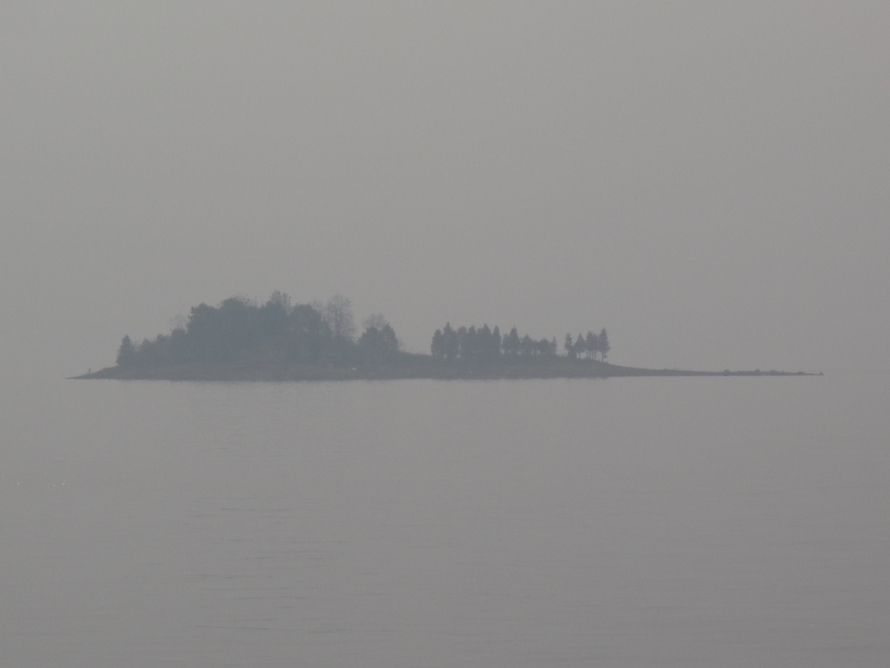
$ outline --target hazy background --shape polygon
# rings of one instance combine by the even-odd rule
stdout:
[[[235,293],[264,299],[277,288],[301,302],[341,293],[352,298],[358,318],[382,310],[410,350],[427,351],[432,332],[444,323],[513,326],[538,338],[607,327],[616,363],[659,367],[801,369],[890,368],[890,225],[890,2],[469,2],[465,3],[23,2],[0,4],[0,370],[7,379],[69,375],[112,364],[122,335],[139,339],[169,330],[169,319],[203,301],[214,304]]]

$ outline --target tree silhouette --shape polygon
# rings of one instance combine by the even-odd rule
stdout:
[[[574,344],[572,339],[571,334],[567,333],[565,339],[564,344],[564,348],[567,352],[567,356],[571,359],[576,359],[576,352]]]
[[[443,330],[443,341],[444,357],[447,362],[452,362],[456,360],[459,352],[459,343],[457,334],[452,328],[448,322]]]
[[[335,295],[329,299],[325,307],[324,314],[325,320],[330,327],[332,336],[336,339],[348,341],[352,341],[355,334],[355,329],[351,301],[347,298],[340,295]]]
[[[502,346],[505,354],[514,357],[518,356],[520,351],[520,340],[517,329],[514,325],[508,335],[504,337]]]
[[[583,335],[579,333],[575,342],[574,347],[577,356],[584,354],[586,350],[586,343]]]
[[[431,354],[433,358],[440,360],[445,360],[445,339],[441,330],[437,329],[434,334],[431,345]]]
[[[605,328],[603,328],[600,333],[598,337],[599,343],[599,350],[601,357],[601,359],[604,363],[610,349],[610,346],[607,333]]]
[[[394,331],[389,324],[385,324],[381,330],[374,325],[368,327],[358,340],[358,348],[363,361],[367,364],[376,365],[384,364],[394,360],[398,352],[398,341]]]
[[[590,331],[588,331],[585,341],[585,347],[587,354],[587,358],[590,359],[592,355],[594,360],[599,349],[599,343],[597,335]]]
[[[125,335],[122,340],[121,344],[118,351],[116,362],[118,366],[124,367],[133,365],[135,363],[137,351],[129,336]]]

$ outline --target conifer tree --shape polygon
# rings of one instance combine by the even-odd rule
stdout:
[[[502,341],[500,331],[498,326],[496,325],[493,330],[490,344],[492,357],[496,358],[500,356]]]
[[[564,345],[567,355],[571,359],[575,359],[576,355],[575,348],[572,339],[571,334],[567,333],[565,338]]]
[[[597,335],[592,332],[593,331],[588,331],[585,342],[585,346],[587,353],[588,360],[592,356],[595,360],[599,347],[599,343]]]
[[[514,325],[509,333],[509,334],[505,336],[502,345],[505,354],[514,357],[518,356],[520,349],[520,339],[516,328]]]
[[[443,347],[445,360],[449,362],[453,361],[457,358],[459,347],[458,335],[447,322],[443,331]]]
[[[523,336],[520,342],[520,354],[524,357],[528,357],[532,355],[534,351],[534,343],[530,336],[527,334]]]
[[[441,330],[437,329],[434,334],[431,345],[431,353],[433,358],[441,360],[445,358],[445,354],[444,337]]]
[[[605,328],[603,328],[600,333],[598,338],[599,340],[599,350],[601,357],[601,359],[604,363],[610,349],[610,346],[607,333]]]
[[[122,367],[134,365],[136,359],[136,348],[128,335],[125,335],[122,340],[118,353],[116,361],[117,365]]]
[[[576,355],[580,356],[582,354],[586,351],[586,343],[585,339],[583,335],[579,333],[575,342],[574,347]]]

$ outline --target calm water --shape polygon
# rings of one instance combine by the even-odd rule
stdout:
[[[159,666],[478,667],[885,666],[890,657],[890,374],[835,374],[811,378],[688,378],[467,382],[406,381],[300,384],[218,384],[58,381],[43,386],[3,390],[0,496],[0,654],[6,666],[110,668]]]

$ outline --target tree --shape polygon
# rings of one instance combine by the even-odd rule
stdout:
[[[492,361],[498,357],[500,350],[500,335],[496,326],[494,332],[490,330],[486,322],[477,333],[478,338],[479,356],[479,360],[481,364],[486,364]]]
[[[518,356],[520,351],[520,340],[517,329],[514,325],[511,330],[503,339],[502,346],[505,354],[514,357]]]
[[[398,353],[399,343],[393,328],[388,323],[384,325],[381,331],[381,346],[388,356],[392,357]]]
[[[466,326],[460,326],[456,332],[457,350],[457,358],[463,360],[467,360],[469,352],[468,349],[468,331]]]
[[[586,343],[585,339],[583,335],[579,333],[574,345],[575,351],[578,356],[582,355],[586,350]]]
[[[457,334],[450,325],[451,324],[447,322],[443,330],[443,345],[444,357],[447,362],[452,362],[457,358],[459,347],[459,343]]]
[[[321,354],[325,342],[329,337],[329,330],[321,311],[312,304],[295,305],[291,310],[288,324],[287,339],[287,349],[289,357],[294,361],[301,362],[316,362]]]
[[[382,313],[370,314],[362,323],[363,327],[366,329],[373,327],[381,331],[389,324],[385,317]]]
[[[471,326],[467,329],[461,328],[464,332],[461,338],[461,357],[464,361],[473,362],[478,362],[479,354],[479,347],[478,334],[475,326]]]
[[[564,348],[567,352],[567,356],[571,359],[575,359],[576,355],[575,347],[572,339],[571,334],[567,333],[565,339],[564,344]]]
[[[386,324],[380,329],[370,325],[358,340],[358,347],[365,362],[372,364],[379,364],[391,361],[395,358],[398,352],[398,341],[394,331],[390,325]]]
[[[604,363],[610,349],[610,346],[607,333],[605,328],[603,328],[600,333],[598,338],[599,340],[599,350],[601,357],[601,359]]]
[[[524,357],[530,357],[534,352],[535,346],[534,342],[528,334],[525,334],[522,338],[520,342],[520,355]]]
[[[136,361],[136,349],[129,336],[125,335],[122,340],[117,356],[116,362],[118,366],[124,367],[134,365]]]
[[[258,309],[257,314],[260,339],[266,344],[282,342],[286,338],[289,317],[292,309],[289,296],[276,290],[269,301]]]
[[[441,330],[437,329],[434,334],[431,345],[431,353],[432,357],[439,360],[443,360],[445,357],[445,339]]]
[[[288,312],[292,309],[292,305],[290,296],[275,289],[271,295],[267,304],[273,304],[280,307],[283,311]]]
[[[599,349],[599,343],[597,335],[592,332],[593,331],[588,331],[585,342],[585,348],[587,352],[587,358],[590,359],[592,355],[595,360],[596,354]]]
[[[334,295],[327,303],[324,310],[324,314],[325,320],[330,328],[333,338],[348,341],[352,341],[355,334],[355,329],[351,301],[347,298],[340,295]]]

